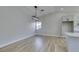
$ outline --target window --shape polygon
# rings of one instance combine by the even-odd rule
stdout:
[[[40,21],[36,21],[36,25],[34,26],[36,26],[36,30],[37,30],[41,29],[42,23]]]
[[[42,28],[42,22],[38,21],[34,21],[36,22],[32,23],[32,27],[36,30],[38,30]]]

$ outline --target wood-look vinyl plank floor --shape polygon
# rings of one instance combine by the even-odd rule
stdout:
[[[59,37],[45,36],[35,36],[31,37],[27,39],[22,40],[15,43],[14,43],[2,48],[0,48],[0,52],[67,52],[67,48],[66,44],[64,40],[64,38]]]

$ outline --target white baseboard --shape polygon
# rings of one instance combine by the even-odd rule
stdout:
[[[39,34],[37,35],[48,36],[60,37],[65,37],[63,36],[59,36],[55,35],[45,34]]]
[[[32,35],[27,35],[25,36],[12,41],[10,41],[4,44],[0,45],[0,48],[2,48],[14,43],[19,41],[22,40],[26,39],[35,35],[36,34],[30,34]]]

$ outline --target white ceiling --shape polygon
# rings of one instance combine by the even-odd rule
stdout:
[[[38,6],[38,16],[40,16],[51,13],[58,12],[79,12],[79,6]],[[26,12],[27,8],[28,10],[30,14],[30,15],[34,15],[35,11],[34,7],[32,6],[26,6],[24,7]],[[39,11],[42,9],[46,10],[42,12],[43,11]]]

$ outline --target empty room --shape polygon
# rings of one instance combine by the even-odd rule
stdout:
[[[0,6],[0,52],[79,52],[79,6]]]

